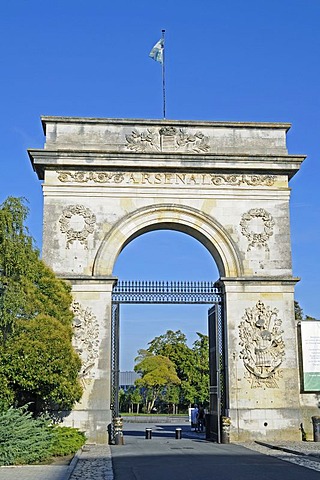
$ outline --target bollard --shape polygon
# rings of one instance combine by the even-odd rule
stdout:
[[[181,439],[182,429],[180,428],[176,428],[175,431],[175,439]]]
[[[146,428],[145,431],[145,439],[151,439],[152,437],[152,429],[150,428]]]
[[[122,417],[116,417],[113,419],[114,435],[114,439],[115,445],[122,445],[124,444],[123,433],[123,421]]]
[[[320,417],[318,416],[312,416],[313,428],[313,432],[314,442],[320,442]]]
[[[224,416],[222,416],[221,419],[221,443],[226,444],[230,443],[230,427],[231,421],[230,417]]]

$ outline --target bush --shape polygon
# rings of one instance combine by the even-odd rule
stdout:
[[[27,405],[18,409],[10,408],[7,411],[0,413],[0,465],[6,465],[40,463],[47,460],[53,456],[68,455],[76,452],[85,442],[85,438],[84,434],[75,429],[68,427],[63,427],[52,425],[50,420],[43,417],[33,418],[31,413],[27,411]]]
[[[41,460],[47,458],[51,445],[52,434],[49,428],[49,421],[42,418],[33,419],[31,413],[24,408],[17,409],[11,408],[0,414],[0,465],[25,464],[33,463]]]
[[[74,428],[61,426],[53,426],[51,432],[53,434],[51,452],[52,456],[64,456],[75,453],[76,451],[84,445],[86,438],[84,433]]]

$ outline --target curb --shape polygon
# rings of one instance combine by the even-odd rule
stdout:
[[[320,460],[320,458],[319,454],[316,454],[312,452],[305,452],[293,449],[276,445],[269,444],[265,442],[257,441],[254,442],[258,444],[274,450],[282,451],[288,453],[290,453],[296,455],[308,457],[312,457],[316,459]]]
[[[80,457],[82,453],[83,449],[83,447],[76,452],[69,465],[67,471],[65,478],[65,480],[69,480],[71,476],[74,471]]]

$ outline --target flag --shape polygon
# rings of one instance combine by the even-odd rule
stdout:
[[[163,63],[163,56],[164,42],[162,37],[154,46],[151,51],[150,50],[149,56],[156,61]]]

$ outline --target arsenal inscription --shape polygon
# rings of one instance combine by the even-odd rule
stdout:
[[[231,186],[273,186],[275,182],[275,176],[271,175],[252,175],[230,174],[198,173],[158,172],[160,173],[132,172],[92,171],[58,171],[58,181],[65,183],[87,183],[110,184],[137,185],[144,185],[149,186],[153,185],[198,186],[222,186],[226,185]]]

